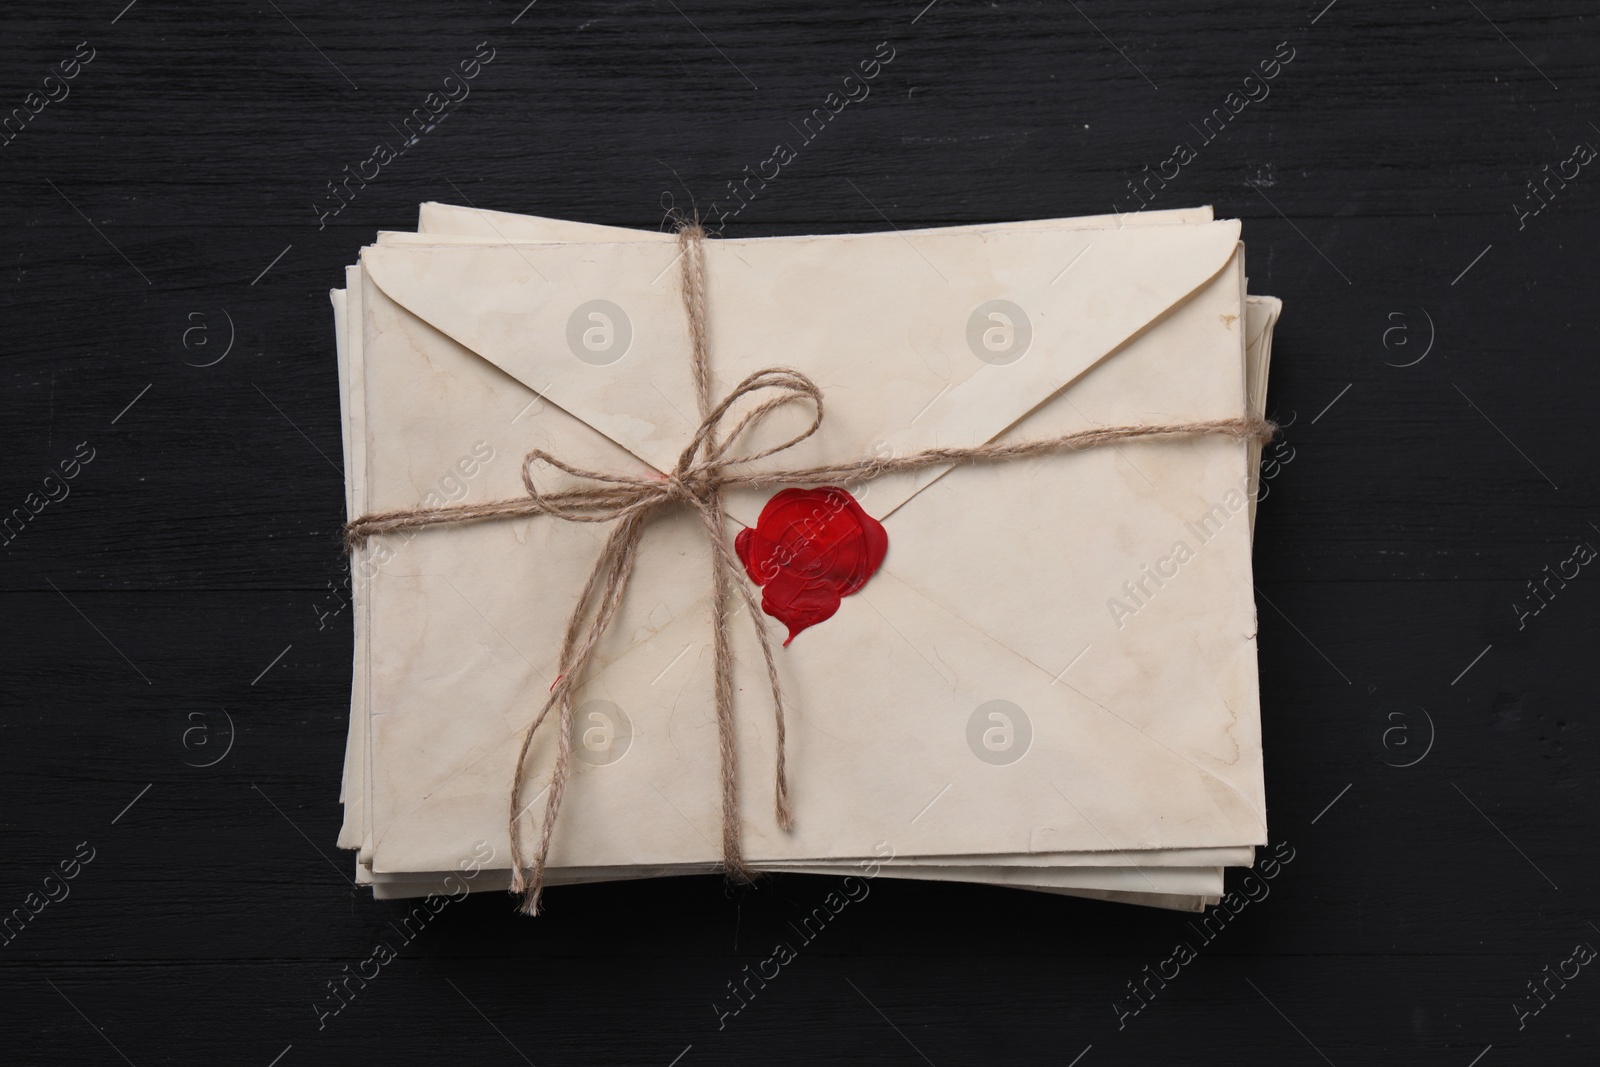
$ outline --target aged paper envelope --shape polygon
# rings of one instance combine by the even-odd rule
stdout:
[[[440,234],[465,235],[458,239],[475,244],[481,239],[546,241],[676,240],[673,234],[619,228],[424,202],[420,210],[419,234],[380,232],[378,243],[437,242]],[[976,229],[1040,228],[1079,229],[1115,226],[1211,221],[1212,212],[1207,208],[1146,212],[1122,217],[1104,216],[1050,220],[1046,222],[963,228]],[[345,357],[344,289],[333,292],[336,307],[341,367],[347,368],[341,378],[346,424],[347,468],[353,447],[364,448],[364,430],[355,430],[356,440],[352,446],[350,411],[360,414],[360,334],[350,338],[351,357]],[[366,703],[358,697],[352,701],[351,748],[347,754],[346,778],[364,786],[362,759],[365,753]],[[346,847],[356,847],[361,839],[360,826],[364,788],[346,789],[347,821],[339,842]],[[362,464],[356,463],[349,479],[352,491],[361,493],[361,507],[351,507],[351,517],[365,510],[365,486],[361,482]],[[356,646],[358,688],[365,667],[366,643],[359,634]],[[364,582],[354,584],[358,613],[364,608]],[[1113,855],[1113,862],[1135,862],[1125,850]],[[1153,857],[1142,853],[1139,863],[1161,862],[1159,850]],[[1233,857],[1221,857],[1216,862],[1237,863],[1241,861]],[[352,407],[347,397],[352,393],[359,397]],[[1044,862],[1042,854],[1033,854],[1033,862]],[[358,277],[359,267],[351,270]]]
[[[603,460],[609,459],[612,463],[622,464],[630,461],[625,454],[620,454],[616,451],[618,442],[608,441],[603,437],[596,435],[594,437],[582,440],[583,434],[578,427],[572,427],[574,440],[571,446],[561,453],[577,462],[585,462],[592,463],[597,458]],[[879,599],[889,608],[889,613],[898,612],[909,612],[913,614],[925,614],[927,609],[920,606],[920,601],[928,600],[929,596],[925,589],[916,588],[902,580],[902,584],[907,585],[904,593],[888,590]],[[947,832],[942,830],[937,832],[928,832],[929,841],[924,847],[928,849],[928,854],[939,854],[943,852],[959,851],[965,853],[978,853],[998,851],[1012,851],[1010,852],[1036,850],[1036,845],[1025,842],[1021,848],[1014,848],[998,849],[994,843],[986,841],[977,842],[976,847],[968,848],[960,848],[955,845],[949,845],[938,842]],[[671,599],[671,590],[665,590],[669,594],[658,601],[652,611],[664,607],[666,608],[665,614],[658,618],[655,633],[665,632],[677,620],[683,618],[686,612],[692,612],[697,606],[692,597],[687,601],[680,600],[675,605]],[[975,627],[969,626],[968,629],[974,630],[977,634],[969,634],[959,626],[952,626],[956,633],[965,635],[965,643],[970,644],[974,643],[982,649],[991,643],[1006,643],[1008,648],[1017,642],[995,642],[993,633],[989,633],[981,626]],[[514,417],[515,411],[525,409],[529,400],[537,400],[537,396],[532,395],[525,386],[518,391],[512,388],[513,384],[505,380],[503,376],[498,382],[499,390],[491,388],[489,392],[491,401],[495,393],[512,390],[514,398],[522,401],[512,412],[510,417]],[[1203,524],[1201,528],[1210,535],[1206,543],[1207,553],[1217,556],[1222,555],[1225,550],[1222,546],[1214,543],[1225,540],[1221,535],[1224,528],[1220,524],[1221,520],[1214,516],[1209,522],[1217,525],[1214,530],[1211,525]],[[440,531],[432,531],[418,536],[404,546],[404,551],[407,557],[414,555],[413,550],[421,548],[425,542],[436,541],[435,533],[442,534],[447,536],[470,532],[464,530]],[[613,658],[612,668],[604,671],[602,677],[609,677],[617,672],[616,664],[625,659],[630,652],[636,655],[642,654],[640,650],[648,643],[635,641],[628,647],[620,647],[616,650],[617,654]],[[818,845],[807,849],[797,848],[792,849],[789,854],[793,855],[800,859],[807,856],[836,855],[842,854],[833,846]],[[1118,364],[1132,352],[1132,346],[1127,346],[1123,351],[1119,352],[1110,360],[1105,363],[1104,368],[1098,368],[1081,383],[1071,391],[1071,396],[1079,396],[1078,390],[1083,386],[1089,384],[1089,380],[1102,369],[1110,368]],[[416,503],[418,498],[425,492],[423,485],[427,478],[418,472],[411,480],[411,484],[407,488],[411,493],[411,499],[402,502],[407,505]],[[759,769],[763,763],[758,752],[755,752],[745,758],[743,772],[747,778],[760,774]],[[629,440],[626,428],[620,429],[614,426],[610,427],[615,435],[627,439],[626,443],[641,451],[648,451],[646,439],[636,436]],[[1241,376],[1237,340],[1234,341],[1232,382],[1235,389],[1242,393]],[[906,510],[921,506],[920,501],[925,494],[919,495],[917,491],[920,487],[912,486],[909,490],[902,488],[899,494],[911,501]],[[1153,613],[1160,614],[1154,610],[1161,606],[1161,601],[1152,597],[1147,603],[1136,597],[1131,603],[1136,604],[1138,609],[1134,614],[1138,614],[1148,610]],[[981,405],[987,402],[991,408],[995,406],[992,393],[986,395],[983,389],[969,387],[968,394],[977,397],[972,403]],[[398,576],[402,584],[408,580],[413,586],[430,579],[437,578],[438,574],[428,574],[418,571],[409,576]],[[448,338],[432,337],[427,339],[432,343],[432,347],[437,348],[442,344],[444,348],[435,355],[453,354],[460,356],[461,352],[451,350]],[[982,418],[970,412],[958,411],[958,415],[964,414],[968,416],[968,424],[976,422],[980,428],[973,430],[969,425],[965,432],[970,433],[982,433]],[[1229,839],[1226,843],[1237,844],[1250,843],[1254,838],[1249,833],[1236,835]],[[482,617],[476,625],[479,630],[485,629],[482,623],[487,622],[494,623],[493,619],[479,606],[473,609]],[[388,727],[379,723],[385,713],[380,713],[374,720],[374,735],[375,741]],[[933,674],[939,678],[939,684],[935,685],[931,682],[925,683],[936,689],[944,690],[948,688],[948,679],[934,670]],[[1087,454],[1083,456],[1066,457],[1065,461],[1082,466],[1086,460],[1092,460],[1097,457]],[[635,732],[632,737],[632,744],[642,749],[644,737],[638,730],[637,721],[634,725]],[[368,319],[364,333],[369,340],[380,336],[379,331],[373,330],[373,323]],[[1239,288],[1236,280],[1233,289],[1233,304],[1235,319],[1237,319],[1238,305],[1238,294]],[[1107,845],[1102,841],[1087,841],[1081,846],[1088,849],[1099,848],[1104,849]],[[944,482],[959,478],[973,472],[960,471],[948,478],[939,480],[932,484],[936,486]],[[1033,829],[1046,837],[1055,832],[1055,828],[1047,826],[1038,826]],[[1077,376],[1073,372],[1074,368],[1070,367],[1064,369],[1064,381],[1058,384],[1065,384]],[[488,590],[490,599],[497,599],[504,602],[505,597],[499,589]],[[509,486],[487,495],[509,495],[516,490]],[[382,841],[374,842],[374,851],[380,855],[379,867],[382,868],[381,855],[383,850]],[[686,550],[685,554],[693,550],[693,538],[689,537],[687,544],[680,546]],[[387,582],[388,576],[386,572],[375,581],[373,585],[377,586]],[[678,651],[680,656],[683,650],[688,649],[696,643],[692,640],[684,643]],[[425,425],[438,412],[431,412],[420,418]],[[578,398],[583,392],[581,380],[574,391],[573,396]],[[959,429],[960,418],[953,420],[940,420]],[[1126,421],[1124,420],[1108,419],[1096,412],[1096,421]],[[576,407],[582,407],[581,399],[569,399],[569,404]],[[484,482],[480,482],[473,486],[475,494],[479,485],[483,485],[486,491],[491,487]],[[874,508],[869,490],[866,503],[870,510]],[[801,365],[801,369],[806,369],[811,373],[811,369],[804,367],[799,360],[785,360],[797,365]],[[521,253],[529,253],[531,249],[521,248],[515,250],[521,259]],[[1127,462],[1132,466],[1137,467],[1141,465],[1130,456]],[[924,406],[931,404],[938,398],[935,396],[923,401]],[[369,293],[376,302],[378,298],[377,293],[381,293],[381,289]],[[503,785],[496,787],[495,791],[503,798]],[[1076,254],[1085,255],[1084,246],[1079,245]],[[1078,413],[1080,417],[1090,409],[1078,404],[1082,410]],[[1244,463],[1240,462],[1234,465],[1244,474]],[[450,460],[445,459],[441,461],[443,468],[448,469]],[[1144,587],[1147,591],[1157,587],[1151,586],[1146,578]],[[394,366],[390,369],[397,369],[400,365],[401,360],[392,360]],[[1224,502],[1222,516],[1231,514]],[[587,456],[576,454],[586,448],[591,454]],[[554,433],[556,428],[542,426],[541,429]],[[1128,619],[1112,616],[1113,621],[1122,621],[1126,623]],[[549,647],[542,645],[536,645],[530,641],[527,647],[531,648],[538,647]],[[405,822],[410,813],[398,817],[401,822]],[[888,521],[892,524],[901,520],[891,516]],[[999,624],[991,624],[989,629],[997,629],[1002,628]],[[697,806],[709,814],[709,807],[702,805]],[[684,831],[681,825],[676,832],[679,836],[683,835]],[[375,429],[373,436],[374,441],[381,439]],[[1081,805],[1074,801],[1067,802],[1074,807],[1081,807]],[[1185,577],[1190,573],[1187,569],[1189,561],[1185,561]],[[381,607],[376,619],[380,621],[383,617]],[[404,288],[403,283],[393,283],[393,287]],[[902,600],[907,602],[913,606],[909,607],[897,602]],[[799,757],[791,750],[791,760],[795,760]],[[1086,400],[1093,390],[1088,390],[1083,395]],[[1132,573],[1134,577],[1138,577],[1138,569],[1136,566]],[[513,605],[502,604],[495,607],[511,608]],[[1065,806],[1058,801],[1055,806],[1065,810]],[[510,654],[502,647],[499,654],[504,655]],[[1080,668],[1074,667],[1072,673],[1074,678]],[[563,612],[559,611],[554,613],[563,616],[559,621],[565,621]],[[754,817],[759,820],[759,805],[756,805],[757,811]],[[874,605],[873,609],[882,612],[884,608]],[[413,616],[428,614],[425,612],[413,612]],[[414,332],[419,336],[423,335],[423,330],[419,329]],[[454,550],[444,552],[446,556],[455,554]],[[502,628],[496,625],[490,625],[489,630]],[[553,412],[559,412],[552,404],[549,409]],[[649,621],[649,614],[646,614],[646,622],[647,626],[651,625]],[[1173,598],[1175,608],[1180,606],[1177,602],[1177,598]],[[949,692],[943,692],[945,699],[949,700]],[[502,359],[510,359],[505,353],[501,353]],[[1089,818],[1094,818],[1086,812],[1084,822]],[[1228,314],[1224,312],[1219,318],[1219,322]],[[746,792],[747,797],[751,795],[751,790],[747,787]],[[462,599],[471,600],[471,595],[465,595]],[[509,768],[505,768],[505,772],[508,780],[509,774]],[[630,859],[626,862],[639,862],[639,859]],[[398,861],[403,865],[411,861],[405,860]],[[418,416],[413,412],[411,417],[414,421]],[[1017,766],[1021,766],[1031,761],[1025,760]],[[376,362],[373,367],[369,367],[369,374],[373,372]],[[463,774],[462,777],[472,778],[471,774]],[[870,587],[865,592],[869,594],[874,590]],[[658,269],[650,271],[652,275],[659,272]],[[718,302],[714,301],[713,307],[721,306]],[[1087,837],[1092,836],[1085,831],[1082,836]],[[664,533],[663,538],[670,538],[670,534]],[[522,368],[525,374],[529,370],[526,366]],[[476,352],[467,353],[475,356],[481,354]],[[1035,737],[1033,744],[1039,743],[1039,739]],[[1247,537],[1241,541],[1247,546]],[[1248,576],[1246,571],[1244,578],[1247,584]],[[737,242],[725,242],[729,245],[737,244]],[[1070,418],[1073,413],[1069,412],[1065,417]],[[608,449],[613,450],[610,455],[606,455]],[[1138,451],[1131,449],[1122,449],[1129,452]],[[558,860],[559,858],[560,844],[558,840]],[[658,785],[657,791],[665,793]],[[563,818],[567,819],[568,813],[564,812]],[[424,803],[422,807],[427,808],[430,804]],[[782,242],[768,242],[768,244],[778,244]],[[660,673],[660,667],[652,674]],[[505,583],[509,586],[514,587],[514,583]],[[951,380],[947,379],[945,385],[949,385]],[[427,801],[431,798],[425,797],[420,799]],[[642,564],[641,569],[648,565],[648,560],[646,564]],[[1215,444],[1218,442],[1206,442],[1205,444]],[[1206,508],[1201,508],[1200,512],[1206,512]],[[891,524],[891,538],[894,528]],[[1165,748],[1170,749],[1171,745],[1164,745]],[[1099,819],[1095,817],[1094,822],[1099,823]],[[591,775],[588,777],[595,778],[599,775]],[[667,542],[663,541],[663,547],[667,546]],[[895,557],[891,554],[891,564]],[[1087,658],[1082,666],[1087,666]],[[960,837],[959,831],[953,835]],[[700,844],[703,853],[704,843]],[[422,407],[426,408],[428,406],[425,402]],[[678,610],[676,612],[672,611],[675,606]],[[918,804],[926,801],[919,799]],[[672,525],[663,522],[663,526]],[[688,843],[693,847],[694,843],[692,841]],[[432,255],[432,250],[425,254]],[[1167,404],[1163,406],[1169,407],[1174,405]],[[457,608],[458,612],[466,609]],[[913,665],[911,665],[913,670],[918,669]],[[619,687],[621,687],[621,682],[616,682]],[[1098,702],[1103,707],[1104,701]],[[990,418],[995,417],[991,411]],[[1151,447],[1168,447],[1165,445]],[[369,290],[374,289],[369,284]],[[1212,549],[1220,550],[1214,553]],[[495,776],[490,775],[490,781]],[[1228,445],[1227,449],[1235,446]],[[602,679],[596,678],[597,683]],[[668,266],[664,262],[661,266]],[[369,361],[373,358],[369,354]],[[426,818],[419,821],[426,822]],[[863,844],[870,844],[869,840]],[[569,534],[573,531],[564,531]],[[524,658],[528,655],[523,652]],[[526,700],[525,693],[522,699]],[[414,866],[410,869],[419,869]],[[554,266],[552,262],[552,269],[554,272]],[[518,524],[505,524],[509,526]],[[1259,758],[1257,754],[1257,767]],[[385,836],[390,832],[386,830]],[[1048,394],[1044,399],[1049,399]],[[1137,416],[1132,421],[1137,421]],[[875,579],[874,586],[878,583]],[[916,651],[914,646],[911,651]],[[720,276],[714,274],[714,278]],[[385,298],[388,294],[382,294]],[[565,411],[559,413],[565,415]],[[451,577],[447,573],[445,577]],[[457,592],[465,592],[458,589]],[[858,632],[857,636],[858,640],[860,636]],[[703,642],[703,636],[699,639]],[[678,857],[679,861],[684,857]],[[548,422],[555,420],[544,420]],[[623,644],[620,640],[619,646]],[[1000,415],[1004,414],[1003,409]],[[700,550],[703,552],[703,545]],[[1019,668],[1026,671],[1026,668]],[[968,378],[973,376],[968,374]],[[666,390],[662,390],[664,395]],[[1066,393],[1062,398],[1066,398]],[[1158,412],[1158,417],[1162,417]],[[791,687],[795,683],[791,682]],[[1110,711],[1109,707],[1105,710]],[[542,520],[533,520],[537,522]],[[413,250],[405,250],[409,252]],[[1187,298],[1187,294],[1183,295]],[[582,568],[574,568],[578,570]],[[820,628],[817,632],[821,632]]]
[[[1144,884],[1134,891],[1089,888],[1104,885],[1103,877],[1094,871],[1046,876],[1049,883],[1079,887],[1052,889],[1030,883],[1038,879],[1017,878],[1007,869],[949,865],[961,862],[959,856],[944,860],[904,857],[883,861],[888,876],[897,876],[896,867],[938,864],[930,877],[1011,884],[1020,887],[1187,910],[1200,910],[1220,893],[1220,870],[1214,871],[1216,886],[1207,888],[1208,896],[1177,896],[1158,891],[1157,882],[1170,883],[1175,891],[1193,887],[1168,879],[1166,870],[1149,870],[1136,872]],[[1039,867],[1047,865],[1084,867],[1100,862],[1168,866],[1207,861],[1246,866],[1251,862],[1251,848],[1232,849],[1149,850],[1133,852],[998,854],[987,858],[997,863]],[[1246,373],[1252,408],[1260,412],[1264,403],[1266,358],[1270,352],[1271,327],[1280,305],[1270,298],[1251,297],[1247,309],[1249,343]],[[601,868],[552,871],[551,884],[680,873],[702,873],[710,868],[701,865],[676,868]],[[362,751],[365,704],[358,698],[352,704],[360,718],[352,718],[352,749],[346,765],[347,779],[347,803],[359,817],[361,807]],[[417,896],[436,891],[447,892],[425,876],[378,876],[376,890],[382,898]],[[359,380],[345,359],[345,335],[339,334],[343,398],[346,402],[347,464],[351,455],[348,395],[359,394]],[[825,873],[854,870],[853,861],[833,868],[818,864],[799,866],[784,862],[771,867]],[[337,289],[332,295],[342,331],[346,292]],[[504,888],[504,876],[474,884],[472,889]],[[358,880],[367,885],[375,881],[368,867],[358,865]],[[587,227],[590,231],[615,230],[605,227]],[[1058,225],[1081,220],[1056,220]],[[358,659],[363,648],[358,636]],[[359,337],[352,346],[359,353]]]
[[[588,240],[609,240],[630,232],[613,227],[596,226],[425,203],[422,210],[422,229],[494,233],[501,239],[577,239],[580,234]],[[1215,862],[1236,865],[1249,865],[1252,849],[1147,850],[1088,853],[1033,853],[991,857],[996,862],[1030,866],[1059,865],[1088,865],[1105,862],[1174,865],[1197,862]],[[1261,301],[1253,297],[1249,309],[1251,345],[1246,377],[1252,382],[1264,381],[1264,363],[1256,359],[1257,350],[1267,333],[1258,323]],[[1159,222],[1210,221],[1209,209],[1148,213],[1127,218],[1147,225]],[[1110,216],[1097,219],[1052,220],[1048,223],[1021,224],[1025,227],[1085,228],[1112,223]],[[380,234],[379,243],[411,243],[438,238],[406,234]],[[909,857],[887,861],[890,866],[937,864],[941,860]],[[637,240],[674,240],[671,235],[638,231],[630,235]],[[981,880],[976,867],[963,867],[964,877]],[[1258,408],[1257,393],[1252,387],[1252,405]]]

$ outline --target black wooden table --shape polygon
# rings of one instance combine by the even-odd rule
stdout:
[[[9,7],[0,17],[0,305],[4,306],[3,787],[0,1063],[162,1064],[758,1062],[1160,1064],[1595,1064],[1600,1046],[1596,837],[1597,494],[1597,37],[1592,4],[1327,0],[1226,5],[999,2],[744,4],[697,1],[321,4],[106,3]],[[721,203],[728,236],[865,230],[1210,204],[1243,220],[1253,289],[1283,297],[1269,409],[1288,429],[1267,477],[1255,552],[1271,836],[1294,859],[1228,922],[998,889],[878,881],[735,1016],[713,1007],[831,881],[795,875],[736,890],[707,877],[552,891],[550,917],[525,921],[497,894],[454,903],[409,939],[393,922],[408,907],[370,899],[334,845],[349,676],[339,412],[327,291],[377,229],[407,229],[424,199],[654,228],[668,205]],[[402,155],[371,163],[464,60],[478,73]],[[329,986],[377,954],[394,957],[334,1015]],[[783,142],[796,151],[752,199],[730,191]],[[867,87],[843,79],[876,55],[883,65]],[[857,98],[807,125],[833,91]]]

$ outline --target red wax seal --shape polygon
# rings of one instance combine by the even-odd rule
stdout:
[[[784,624],[790,631],[785,646],[804,629],[830,618],[838,609],[842,598],[859,590],[883,563],[889,539],[882,525],[866,513],[847,490],[831,486],[812,489],[791,488],[780,491],[765,504],[756,526],[739,532],[734,546],[752,581],[763,588],[762,610]]]

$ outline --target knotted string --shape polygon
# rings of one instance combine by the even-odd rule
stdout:
[[[577,468],[538,448],[528,452],[521,470],[527,496],[481,503],[367,514],[346,524],[345,548],[353,552],[375,534],[499,518],[548,515],[566,522],[614,523],[570,617],[561,648],[558,677],[542,707],[523,731],[509,797],[509,827],[512,855],[512,891],[523,894],[522,911],[537,914],[555,824],[571,770],[573,701],[597,646],[618,611],[649,519],[667,507],[692,506],[703,520],[711,552],[714,697],[720,749],[723,865],[732,876],[750,879],[741,848],[733,710],[733,659],[729,637],[728,589],[733,586],[750,616],[767,668],[775,722],[775,818],[782,830],[793,828],[787,789],[783,696],[772,645],[752,589],[725,538],[724,489],[799,483],[857,482],[930,467],[1036,457],[1140,438],[1222,435],[1242,440],[1270,440],[1278,427],[1260,416],[1158,425],[1100,428],[1029,441],[950,447],[796,469],[755,471],[749,465],[805,441],[819,429],[824,415],[823,393],[806,375],[776,366],[750,374],[713,407],[707,323],[703,229],[694,224],[680,229],[681,293],[689,327],[691,368],[702,422],[669,474],[634,475]],[[553,709],[559,709],[556,753],[537,846],[531,865],[524,856],[520,828],[528,752],[539,728]],[[742,455],[731,451],[744,432],[781,406],[809,402],[815,413],[807,428],[780,444]],[[588,484],[556,492],[541,492],[531,474],[535,462],[551,466]],[[723,434],[721,425],[735,404],[748,395],[771,392]]]

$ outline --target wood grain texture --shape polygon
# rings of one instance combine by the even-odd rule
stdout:
[[[1581,540],[1600,546],[1595,345],[1599,173],[1544,187],[1549,205],[1520,223],[1514,207],[1583,140],[1600,146],[1593,5],[1478,3],[1023,3],[435,2],[333,8],[304,1],[209,6],[117,0],[0,12],[0,117],[87,40],[95,57],[0,150],[0,406],[7,445],[0,513],[18,505],[84,442],[95,457],[0,553],[5,671],[0,689],[0,914],[23,903],[82,841],[95,850],[69,887],[0,948],[0,1061],[165,1064],[678,1062],[1333,1064],[1593,1064],[1600,1049],[1600,974],[1587,967],[1519,1030],[1515,1002],[1597,930],[1597,573],[1584,569],[1520,627],[1513,605]],[[410,940],[398,925],[412,907],[355,890],[335,838],[352,635],[329,590],[343,580],[339,412],[326,291],[377,229],[410,229],[425,198],[635,227],[659,225],[665,204],[716,203],[884,40],[895,50],[867,97],[830,121],[724,231],[749,236],[1049,217],[1135,207],[1127,185],[1188,141],[1197,151],[1151,206],[1206,204],[1244,220],[1252,288],[1284,298],[1270,401],[1294,456],[1270,478],[1256,548],[1270,821],[1296,859],[1209,942],[1183,916],[1012,891],[880,881],[722,1027],[713,1006],[831,886],[828,879],[789,875],[740,889],[703,877],[550,891],[548,917],[526,922],[498,896],[452,904]],[[368,156],[480,41],[495,50],[465,100],[319,229],[328,183]],[[1283,44],[1294,59],[1209,142],[1195,128]],[[384,942],[398,956],[337,1015],[318,1021],[327,986]],[[1185,939],[1199,952],[1134,1015],[1129,987]]]

